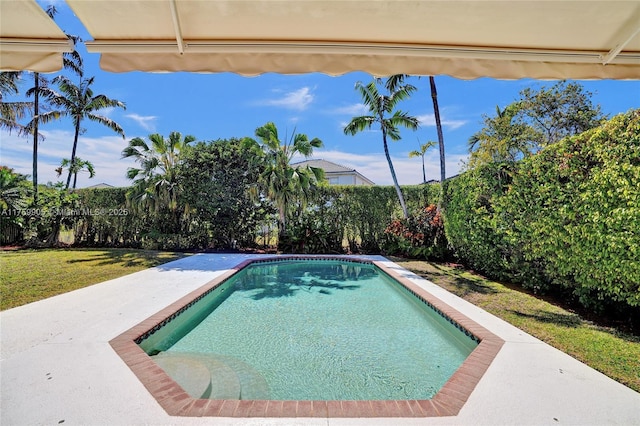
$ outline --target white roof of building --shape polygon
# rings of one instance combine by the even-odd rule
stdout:
[[[294,168],[307,166],[319,168],[324,169],[325,175],[340,174],[351,173],[355,174],[363,180],[372,185],[374,185],[374,182],[364,176],[355,169],[351,168],[335,163],[322,159],[312,159],[291,164]]]

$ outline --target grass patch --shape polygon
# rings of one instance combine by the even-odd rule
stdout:
[[[536,297],[521,290],[491,281],[465,270],[429,262],[390,258],[391,260],[517,327],[579,360],[628,387],[640,392],[640,336],[622,332],[614,328],[600,326],[584,319],[575,313]]]
[[[122,276],[184,257],[183,253],[162,252],[147,250],[117,249],[46,249],[36,250],[0,251],[0,310],[8,309]]]

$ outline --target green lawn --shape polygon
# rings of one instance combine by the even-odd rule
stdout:
[[[36,250],[0,251],[0,310],[4,310],[122,276],[183,257],[186,254],[145,250],[117,249],[44,249]]]
[[[527,293],[483,278],[463,269],[424,261],[410,261],[398,258],[391,258],[395,262],[456,294],[548,343],[635,390],[640,392],[640,336],[622,333],[614,329],[595,325],[583,319],[578,315]],[[181,253],[120,249],[50,249],[40,250],[0,251],[0,309],[4,310],[111,279],[186,256]]]
[[[398,264],[427,279],[568,354],[621,383],[640,392],[640,336],[621,332],[613,328],[598,326],[582,318],[577,314],[550,303],[525,292],[486,279],[463,269],[430,262],[405,260],[398,258],[391,258]]]

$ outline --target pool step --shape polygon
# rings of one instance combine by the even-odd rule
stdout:
[[[153,357],[155,362],[191,396],[195,398],[201,398],[210,393],[211,385],[211,375],[207,366],[200,362],[190,357],[172,356],[161,354]]]
[[[234,370],[238,377],[241,385],[240,399],[247,400],[270,399],[270,392],[268,384],[262,375],[250,365],[239,359],[234,357],[223,355],[209,355],[208,357],[214,358],[219,361],[224,363]],[[212,374],[212,381],[216,379]]]
[[[215,354],[207,354],[164,352],[152,357],[165,371],[193,397],[211,399],[268,399],[270,394],[268,384],[261,374],[248,364],[234,357]]]

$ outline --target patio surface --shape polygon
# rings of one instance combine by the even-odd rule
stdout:
[[[505,343],[457,416],[420,418],[208,418],[168,416],[109,344],[110,340],[248,258],[267,257],[258,255],[200,254],[0,313],[0,425],[76,424],[83,425],[205,425],[280,425],[284,424],[325,425],[564,425],[640,425],[640,394],[622,385],[494,316],[379,256],[365,257],[384,262],[424,289],[503,339]]]

